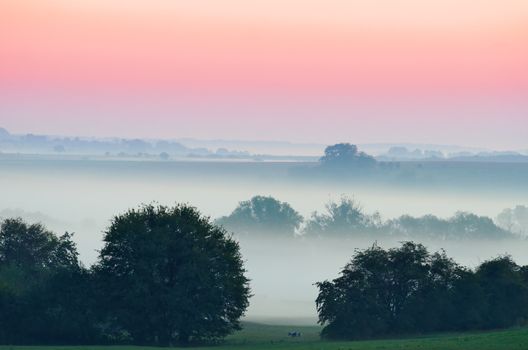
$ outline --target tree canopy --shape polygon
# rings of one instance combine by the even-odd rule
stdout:
[[[386,237],[392,237],[413,240],[429,239],[436,240],[505,239],[520,238],[509,230],[504,223],[500,226],[494,222],[491,218],[467,212],[458,211],[451,217],[443,218],[430,214],[419,217],[404,215],[393,219],[383,220],[379,212],[368,213],[363,209],[361,204],[353,198],[343,195],[337,200],[332,200],[327,203],[323,211],[314,211],[311,216],[305,219],[287,203],[279,201],[272,197],[256,196],[246,201],[242,201],[230,215],[217,219],[216,223],[239,234],[257,234],[261,233],[279,235],[283,237],[291,237],[295,235],[308,238],[320,237],[359,238],[369,238],[374,239]],[[522,222],[523,215],[518,214],[516,222]],[[523,213],[519,209],[515,212]]]
[[[450,239],[497,239],[512,238],[515,236],[511,232],[496,225],[491,218],[466,212],[457,212],[452,217],[445,219],[439,218],[433,215],[427,215],[420,217],[413,217],[408,215],[404,215],[396,219],[390,220],[385,224],[384,230],[395,236],[417,239],[424,239],[424,238],[445,240]]]
[[[0,225],[0,316],[0,343],[22,344],[77,343],[88,343],[94,340],[96,331],[90,304],[88,273],[79,262],[76,248],[71,234],[67,233],[59,237],[48,231],[41,224],[28,224],[20,219],[7,219]]]
[[[314,212],[306,222],[303,232],[307,237],[369,237],[373,238],[390,236],[408,239],[434,239],[438,240],[457,239],[502,239],[515,237],[512,233],[496,225],[491,218],[465,212],[457,212],[451,217],[445,219],[432,215],[427,215],[420,217],[415,217],[408,215],[403,215],[399,218],[383,221],[379,213],[375,212],[371,214],[365,213],[360,204],[356,201],[343,195],[338,201],[331,201],[326,204],[324,213]]]
[[[79,263],[76,247],[69,232],[57,237],[39,224],[28,224],[20,219],[6,219],[0,225],[0,344],[60,344],[127,343],[157,345],[184,344],[200,341],[216,341],[240,327],[239,319],[247,308],[250,291],[238,245],[224,229],[213,224],[193,207],[182,205],[171,207],[147,205],[115,217],[105,235],[99,260],[89,271]]]
[[[214,225],[193,207],[186,205],[171,207],[147,205],[135,210],[131,210],[114,218],[104,238],[104,246],[95,270],[105,296],[104,307],[107,311],[107,318],[130,334],[135,344],[151,344],[156,345],[187,344],[192,341],[209,341],[219,339],[240,327],[239,320],[247,308],[250,291],[238,245],[222,228]]]
[[[504,229],[514,233],[521,236],[528,236],[528,206],[518,205],[513,208],[508,208],[503,210],[497,217],[497,221],[500,226]]]
[[[55,235],[40,224],[29,224],[18,218],[0,221],[0,344],[129,344],[166,346],[218,341],[240,327],[240,319],[249,305],[250,289],[239,245],[227,231],[191,206],[181,204],[171,207],[147,204],[114,217],[104,236],[104,244],[97,263],[88,270],[80,263],[72,234]],[[354,339],[428,332],[502,328],[524,324],[528,318],[528,266],[519,266],[507,255],[484,262],[474,270],[460,266],[442,251],[431,254],[421,243],[405,242],[400,247],[384,249],[374,244],[370,249],[356,251],[336,279],[316,283],[319,290],[316,304],[323,337],[334,339]],[[432,215],[416,218],[406,216],[383,222],[378,214],[366,214],[354,200],[343,196],[338,202],[329,202],[324,213],[314,213],[304,229],[308,237],[336,236],[341,239],[350,235],[397,234],[403,237],[454,239],[514,237],[487,217],[461,212],[445,220]],[[267,197],[258,196],[240,204],[230,217],[234,223],[243,222],[245,229],[269,229],[292,234],[300,228],[301,216],[286,203]]]
[[[332,145],[325,148],[324,154],[320,159],[320,163],[324,168],[341,169],[355,169],[370,168],[376,165],[376,160],[371,156],[363,152],[359,152],[357,146],[349,143],[340,143],[338,144]]]
[[[386,250],[375,245],[368,249],[357,251],[336,280],[316,283],[319,293],[316,302],[320,322],[324,327],[321,336],[332,339],[354,339],[427,332],[507,327],[519,324],[528,317],[528,281],[526,277],[526,267],[519,267],[508,257],[500,257],[482,264],[474,271],[459,266],[443,252],[431,253],[422,245],[406,241],[399,247]]]
[[[236,209],[228,216],[223,217],[217,220],[217,223],[224,226],[228,229],[238,233],[250,233],[250,232],[280,235],[285,237],[292,236],[300,226],[303,219],[301,215],[291,207],[288,203],[280,201],[270,196],[255,196],[249,200],[240,202]]]
[[[322,213],[314,212],[304,228],[304,234],[309,237],[339,236],[341,237],[349,235],[365,235],[377,231],[381,226],[381,216],[377,213],[370,215],[366,214],[359,203],[348,197],[342,196],[338,202],[331,201],[325,205],[325,212]]]

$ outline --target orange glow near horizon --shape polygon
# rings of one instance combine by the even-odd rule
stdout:
[[[209,122],[216,131],[224,125],[239,125],[243,121],[268,132],[271,138],[288,138],[252,112],[269,108],[272,112],[294,109],[287,117],[273,117],[294,124],[303,119],[313,126],[301,139],[308,140],[318,136],[319,124],[311,114],[313,103],[325,110],[336,109],[333,119],[341,126],[327,133],[338,135],[360,118],[373,120],[371,130],[389,120],[411,126],[425,118],[429,120],[431,133],[446,129],[444,121],[468,120],[467,125],[485,120],[492,133],[504,120],[516,124],[520,141],[528,131],[527,105],[528,85],[528,0],[191,0],[0,0],[0,96],[0,102],[22,121],[0,121],[5,125],[19,126],[36,120],[34,109],[51,115],[64,115],[57,124],[66,125],[71,118],[64,105],[80,100],[79,105],[68,108],[86,110],[106,103],[119,106],[114,118],[117,126],[137,110],[133,103],[161,106],[158,119],[167,124],[181,102],[193,117],[202,112],[201,124]],[[188,120],[188,136],[194,135],[200,128]],[[374,118],[364,110],[376,107],[380,116]],[[463,103],[472,113],[461,117]],[[224,134],[237,137],[232,126]],[[445,111],[440,118],[430,111]],[[152,130],[153,135],[170,129]],[[216,112],[223,109],[224,114],[218,117]],[[490,138],[483,135],[480,143]],[[70,124],[79,123],[79,116]]]

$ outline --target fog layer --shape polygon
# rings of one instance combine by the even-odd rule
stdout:
[[[23,159],[2,159],[0,163],[0,217],[21,216],[30,221],[40,221],[56,232],[73,231],[83,262],[88,265],[96,260],[103,233],[113,216],[142,203],[158,202],[169,205],[179,202],[188,202],[213,218],[229,215],[239,202],[258,194],[270,195],[288,203],[307,219],[314,210],[322,211],[329,200],[335,200],[344,194],[358,200],[366,212],[379,211],[383,219],[395,218],[405,214],[416,216],[431,214],[446,218],[458,211],[466,211],[494,218],[506,208],[512,208],[519,204],[527,205],[528,187],[523,181],[523,174],[528,174],[528,164],[503,164],[496,166],[457,164],[426,164],[401,170],[389,180],[371,179],[314,178],[309,176],[309,166],[285,163],[148,162]],[[241,245],[254,295],[247,316],[252,319],[271,320],[286,322],[316,322],[314,282],[336,277],[356,248],[366,248],[374,243],[372,239],[284,239],[246,236],[241,238]],[[520,264],[528,264],[528,257],[525,253],[528,245],[525,240],[474,241],[438,241],[422,242],[432,250],[445,248],[448,254],[459,262],[471,266],[498,255],[508,253]],[[386,247],[397,245],[398,237],[378,240],[379,245]]]

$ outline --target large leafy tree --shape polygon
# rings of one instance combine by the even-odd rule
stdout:
[[[347,339],[368,338],[381,335],[438,330],[447,318],[451,308],[449,293],[461,272],[457,265],[442,253],[429,254],[424,246],[407,241],[401,247],[385,250],[375,245],[368,249],[356,252],[350,263],[346,265],[337,279],[316,283],[320,291],[316,301],[320,323],[325,325],[322,333],[323,337]]]
[[[518,266],[507,256],[484,262],[474,271],[459,266],[442,251],[431,254],[420,244],[405,242],[401,247],[385,250],[376,246],[357,252],[335,280],[317,283],[319,295],[316,301],[320,323],[324,325],[322,336],[329,338],[351,339],[440,331],[499,328],[523,324],[528,316],[528,268]]]
[[[20,266],[30,270],[38,270],[56,268],[77,266],[78,262],[78,256],[75,245],[71,239],[71,234],[66,233],[59,238],[40,224],[27,224],[21,219],[17,218],[15,219],[7,219],[3,221],[0,227],[0,265],[3,266],[9,265]]]
[[[374,246],[368,250],[358,252],[351,261],[341,272],[341,276],[333,281],[320,282],[316,284],[319,289],[319,294],[316,301],[317,309],[319,316],[319,322],[324,325],[322,336],[326,338],[348,338],[352,339],[373,337],[378,334],[385,334],[389,326],[390,314],[389,296],[385,287],[389,271],[387,252]]]
[[[175,343],[186,344],[192,341],[216,340],[240,328],[239,319],[247,308],[250,291],[238,245],[221,227],[216,226],[193,207],[186,205],[171,207],[147,205],[115,217],[104,238],[105,245],[101,251],[99,262],[95,269],[106,298],[102,307],[106,309],[109,322],[113,322],[131,335],[134,342],[140,344],[171,345]]]
[[[77,251],[71,235],[67,233],[59,237],[47,230],[41,224],[28,224],[20,219],[6,219],[0,225],[0,341],[4,343],[28,344],[33,343],[87,343],[96,339],[95,323],[90,310],[89,279],[88,272],[79,264]]]
[[[282,202],[270,196],[255,196],[249,200],[240,202],[237,208],[228,216],[223,217],[217,220],[217,223],[222,225],[229,229],[239,233],[268,233],[292,237],[301,224],[303,219],[301,215],[286,202]]]
[[[528,287],[523,275],[523,269],[519,266],[508,256],[504,256],[485,262],[478,267],[476,274],[480,282],[481,287],[486,298],[487,309],[483,320],[485,328],[497,328],[510,326],[516,322],[526,319],[528,315]]]

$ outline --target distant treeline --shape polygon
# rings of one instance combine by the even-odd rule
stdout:
[[[218,219],[217,223],[223,225],[229,230],[242,235],[261,234],[279,235],[283,237],[298,237],[313,238],[317,237],[364,238],[393,237],[407,239],[434,239],[438,240],[467,239],[497,239],[518,238],[520,232],[509,230],[496,224],[491,218],[465,212],[458,212],[452,217],[445,219],[432,215],[427,215],[420,217],[413,217],[405,214],[399,218],[383,221],[379,213],[367,214],[356,201],[347,197],[342,197],[337,201],[332,201],[326,205],[324,212],[314,212],[309,218],[305,219],[286,202],[282,202],[270,196],[256,196],[247,201],[240,202],[237,208],[229,215]],[[520,225],[515,215],[508,211],[504,211],[499,217],[499,221],[511,223],[512,228]],[[521,213],[521,207],[517,207],[517,212]]]
[[[249,156],[249,152],[244,152],[229,150],[222,148],[214,151],[204,148],[190,148],[185,146],[179,142],[170,140],[154,140],[111,138],[102,139],[92,138],[68,137],[57,137],[53,136],[29,134],[21,135],[15,135],[11,134],[6,130],[0,127],[0,151],[15,152],[25,152],[41,154],[69,154],[100,155],[124,157],[145,157],[151,155],[159,156],[162,159],[167,160],[170,156],[191,157],[225,157],[230,158],[245,157]]]
[[[474,270],[463,267],[446,256],[445,252],[429,253],[425,247],[408,241],[400,247],[386,250],[375,245],[368,249],[357,251],[337,279],[317,283],[319,294],[316,301],[320,324],[324,325],[322,336],[331,339],[359,339],[447,331],[484,330],[526,325],[528,318],[528,266],[518,266],[510,257],[505,256],[484,262]]]

